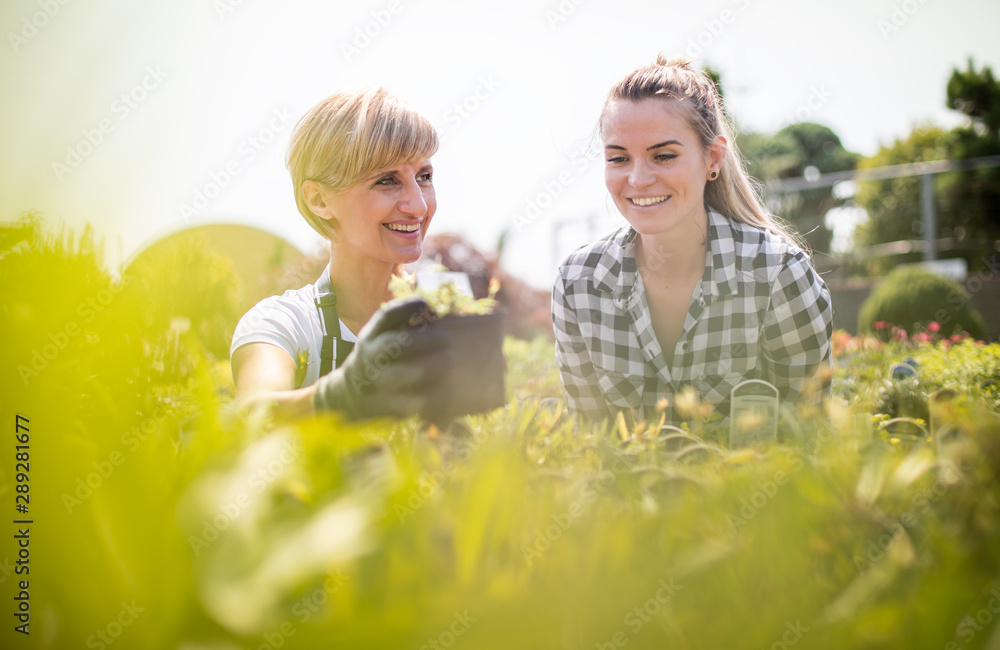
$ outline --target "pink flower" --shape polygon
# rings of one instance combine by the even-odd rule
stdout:
[[[948,338],[951,343],[957,343],[962,341],[964,337],[962,335],[958,334],[954,334]]]
[[[939,323],[935,321],[933,321],[928,324],[927,329],[931,332],[936,333],[940,331],[941,327]]]
[[[914,336],[914,339],[920,342],[929,342],[932,340],[932,336],[926,332],[920,332]]]
[[[831,344],[835,355],[841,354],[845,350],[851,349],[854,341],[850,334],[843,330],[837,330],[831,338]]]
[[[883,320],[873,322],[873,326],[875,330],[880,330],[888,328],[888,322]]]

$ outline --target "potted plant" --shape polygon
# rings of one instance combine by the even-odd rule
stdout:
[[[424,299],[429,307],[428,313],[410,325],[410,331],[416,338],[426,332],[444,330],[450,337],[455,355],[454,363],[446,370],[443,380],[445,388],[420,415],[431,423],[442,424],[462,415],[479,413],[503,406],[505,402],[502,314],[497,312],[495,296],[499,288],[499,281],[494,278],[491,282],[488,297],[475,300],[470,290],[462,291],[457,280],[466,279],[464,274],[432,273],[437,279],[428,284],[422,281],[425,276],[406,274],[392,279],[390,288],[395,298],[402,299],[417,296]]]

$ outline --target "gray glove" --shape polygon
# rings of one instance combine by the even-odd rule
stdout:
[[[421,324],[429,316],[427,303],[420,297],[391,302],[375,314],[362,330],[357,343],[342,365],[317,381],[313,401],[316,411],[338,410],[351,420],[382,416],[405,417],[422,411],[438,388],[438,380],[451,362],[450,337],[444,332],[426,330]],[[421,336],[415,337],[409,330],[412,326]]]

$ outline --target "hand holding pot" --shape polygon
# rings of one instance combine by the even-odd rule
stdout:
[[[429,316],[428,304],[421,297],[392,302],[376,313],[360,333],[358,342],[342,366],[317,381],[313,402],[316,410],[339,410],[351,420],[382,416],[403,417],[422,412],[434,398],[435,392],[440,390],[439,381],[444,371],[451,363],[451,336],[444,330],[428,330],[420,324]]]

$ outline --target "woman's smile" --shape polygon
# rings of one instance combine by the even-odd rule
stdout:
[[[421,233],[421,229],[424,219],[414,221],[410,220],[400,221],[395,221],[381,224],[382,226],[394,234],[411,239],[419,237]]]
[[[649,197],[630,197],[628,200],[635,206],[645,207],[657,205],[666,201],[671,198],[669,194],[665,196]]]

